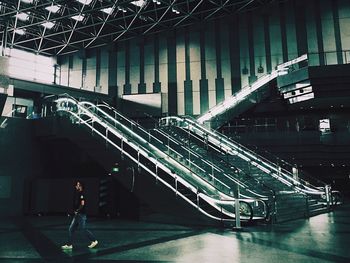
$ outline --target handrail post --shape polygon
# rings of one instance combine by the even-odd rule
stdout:
[[[239,198],[240,194],[239,191],[239,187],[237,184],[234,190],[235,204],[235,225],[234,230],[239,230],[241,229],[240,214],[240,207]]]
[[[107,149],[108,147],[108,131],[109,131],[107,127],[105,133],[106,138],[105,139],[105,144],[107,145],[105,145]]]
[[[197,186],[196,196],[197,200],[196,199],[197,205],[198,210],[200,208],[199,205],[200,207],[199,198],[199,190]]]
[[[168,135],[167,137],[167,143],[168,153],[170,156],[170,139]]]
[[[306,195],[306,215],[305,213],[306,218],[309,218],[310,216],[310,212],[309,201],[309,197],[310,196]]]
[[[270,212],[271,224],[273,224],[277,222],[277,212],[278,214],[277,207],[277,197],[275,191],[272,190],[272,199],[273,200],[269,201],[271,207],[270,208]]]
[[[278,177],[281,177],[281,166],[280,168],[279,164],[277,164],[278,172]]]
[[[325,188],[326,198],[327,206],[327,210],[330,210],[330,203],[331,197],[331,193],[330,189],[331,187],[330,185],[326,185]]]
[[[189,165],[189,169],[192,173],[191,166],[191,159],[190,144],[190,129],[188,129],[188,146],[187,144],[188,148],[188,159]]]

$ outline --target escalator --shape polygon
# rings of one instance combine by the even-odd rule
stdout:
[[[177,146],[170,142],[171,138],[163,134],[162,136],[149,132],[136,123],[127,118],[105,103],[96,105],[87,101],[78,101],[67,95],[62,95],[56,101],[56,110],[58,114],[69,118],[71,124],[80,129],[87,131],[108,147],[113,149],[116,159],[120,159],[137,170],[139,175],[149,179],[172,195],[176,196],[177,200],[191,207],[194,212],[199,214],[213,224],[233,224],[237,220],[236,216],[239,212],[239,219],[243,221],[260,220],[265,220],[269,218],[269,211],[273,205],[273,192],[269,187],[262,185],[253,187],[254,178],[250,178],[244,181],[236,175],[237,169],[220,170],[214,163],[192,153],[188,154],[189,150]],[[161,200],[162,196],[157,197]]]
[[[160,120],[160,127],[147,131],[137,123],[127,118],[107,104],[101,103],[96,105],[87,101],[78,101],[67,95],[63,95],[56,100],[57,112],[61,115],[69,117],[72,125],[88,132],[96,138],[96,143],[102,144],[109,149],[113,149],[114,155],[104,156],[113,160],[106,167],[110,166],[114,159],[121,160],[141,175],[137,180],[141,178],[149,178],[150,182],[161,186],[161,190],[169,193],[211,222],[232,223],[238,218],[244,221],[260,220],[278,222],[305,217],[328,211],[332,202],[332,197],[330,187],[322,183],[315,183],[301,173],[297,177],[285,167],[259,155],[238,143],[207,127],[204,123],[214,117],[214,112],[219,113],[229,109],[233,109],[240,105],[239,101],[209,113],[209,119],[201,118],[196,120],[189,117],[167,117]],[[307,59],[303,56],[279,66],[271,76],[274,78],[289,66]],[[249,100],[249,91],[245,90],[241,100]],[[251,90],[252,94],[264,85],[253,85]],[[159,196],[150,203],[155,202],[163,198]],[[131,181],[135,181],[134,174]],[[100,158],[98,153],[95,158]]]
[[[275,221],[281,221],[314,215],[328,211],[334,200],[330,186],[305,174],[301,171],[294,172],[296,168],[284,161],[272,159],[256,153],[214,130],[227,121],[227,116],[237,116],[265,98],[269,95],[269,83],[281,75],[288,74],[289,68],[307,60],[307,54],[299,57],[279,65],[270,73],[260,78],[251,85],[243,88],[238,92],[212,108],[207,112],[195,119],[188,117],[170,117],[162,118],[160,122],[160,128],[153,130],[154,133],[166,135],[172,138],[169,142],[179,145],[188,152],[192,151],[192,156],[197,156],[197,159],[211,160],[219,173],[228,173],[238,181],[246,184],[249,189],[254,189],[265,195],[271,196],[260,190],[260,186],[273,193],[273,204],[269,201],[270,217]],[[206,165],[201,164],[200,168],[205,169]]]
[[[281,64],[276,67],[276,69],[265,75],[261,77],[252,84],[244,87],[239,91],[213,107],[208,111],[202,115],[198,117],[197,122],[211,128],[216,129],[224,124],[228,120],[227,116],[237,116],[268,97],[270,95],[269,84],[279,76],[283,75],[288,74],[289,67],[304,61],[308,58],[306,54],[301,56],[294,59]]]
[[[330,187],[326,184],[305,175],[300,171],[297,178],[289,168],[263,157],[240,144],[221,134],[200,124],[195,120],[189,117],[167,117],[160,120],[161,130],[177,139],[177,141],[188,145],[196,151],[215,159],[214,162],[220,164],[220,167],[228,167],[232,166],[241,171],[239,174],[246,174],[263,184],[274,192],[275,210],[270,212],[274,215],[274,221],[281,221],[313,215],[329,211],[329,208],[332,203],[332,193]]]

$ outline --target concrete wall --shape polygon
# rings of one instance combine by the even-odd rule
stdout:
[[[309,52],[309,65],[339,64],[350,62],[350,37],[348,31],[350,24],[350,2],[346,0],[328,1],[311,0],[307,1],[296,0],[272,4],[262,11],[254,11],[203,23],[172,31],[116,43],[113,47],[102,47],[97,50],[76,53],[61,58],[61,83],[74,87],[92,90],[96,86],[101,87],[99,92],[122,95],[158,92],[167,93],[168,97],[163,106],[163,114],[194,115],[201,114],[232,94],[273,69],[280,63]]]

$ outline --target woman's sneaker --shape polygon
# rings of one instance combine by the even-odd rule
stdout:
[[[98,243],[98,241],[96,240],[94,241],[92,241],[90,245],[89,244],[88,248],[94,248]]]
[[[61,246],[61,248],[66,250],[71,249],[74,247],[71,245],[66,245],[68,244]]]

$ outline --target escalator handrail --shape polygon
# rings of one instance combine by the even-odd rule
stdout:
[[[237,103],[243,100],[254,92],[259,88],[265,85],[269,82],[276,78],[277,78],[279,70],[275,70],[270,73],[263,76],[259,78],[256,82],[260,81],[259,85],[248,85],[243,88],[238,92],[232,95],[227,99],[219,103],[198,118],[197,121],[202,124],[209,121],[216,116],[223,113],[232,108],[235,104],[232,103]]]
[[[270,191],[275,191],[275,190],[268,186],[263,182],[253,176],[248,174],[243,170],[236,166],[233,167],[239,171],[237,172],[242,173],[246,176],[253,180],[262,185]],[[233,164],[228,162],[228,161],[224,159],[219,156],[216,158],[218,158],[223,162],[228,165],[233,165]],[[213,146],[209,145],[208,145],[211,149],[217,151]],[[181,127],[177,127],[181,129],[183,128]],[[203,140],[202,142],[204,142]]]
[[[210,120],[217,115],[221,114],[233,107],[235,104],[232,103],[237,103],[243,100],[254,92],[258,89],[262,87],[272,80],[276,78],[280,75],[284,75],[289,66],[300,62],[308,59],[307,53],[296,58],[278,65],[277,68],[269,73],[262,76],[257,79],[254,83],[250,85],[250,84],[244,87],[239,91],[228,98],[219,103],[197,118],[198,123],[202,124],[205,122]]]
[[[197,126],[197,128],[203,128],[206,132],[210,131],[209,134],[213,134],[217,137],[220,142],[220,147],[222,142],[222,138],[225,139],[225,143],[231,148],[231,146],[242,153],[246,153],[249,155],[248,158],[252,158],[255,162],[253,163],[257,165],[258,163],[257,167],[264,171],[265,170],[261,168],[259,164],[265,165],[266,169],[273,170],[275,174],[271,174],[270,171],[265,171],[265,172],[269,173],[274,177],[279,180],[288,185],[293,186],[297,189],[303,192],[320,195],[324,194],[324,191],[320,191],[318,187],[312,185],[308,182],[299,177],[299,180],[294,179],[292,173],[286,170],[267,159],[263,157],[256,154],[255,152],[224,135],[216,131],[207,129],[200,125],[194,120],[192,120],[186,115],[185,119],[190,119],[191,123]],[[301,184],[305,189],[299,187]],[[283,177],[285,178],[281,178],[281,174]]]
[[[81,105],[88,105],[97,109],[97,110],[105,115],[107,116],[105,117],[111,118],[111,119],[114,123],[116,120],[112,118],[106,113],[100,109],[96,107],[93,103],[85,101],[83,102],[76,101],[75,99],[70,96],[69,97],[70,100],[80,107],[82,107]],[[208,181],[204,180],[201,176],[196,175],[196,176],[206,183],[215,188],[215,186],[211,185]],[[227,185],[220,181],[221,180],[215,179],[219,182],[226,187],[230,188]],[[134,133],[134,135],[139,137],[139,135],[133,131],[129,130],[129,132]],[[89,110],[85,107],[82,108],[85,109],[83,110]],[[161,153],[167,155],[162,150]],[[93,114],[95,114],[94,113],[90,111],[90,108],[89,111],[89,112]],[[111,126],[111,128],[116,128],[113,126]],[[127,127],[123,127],[127,129],[129,128]],[[155,147],[155,150],[159,150]],[[125,119],[125,118],[123,115],[122,117]],[[94,116],[95,118],[97,117],[95,116]],[[119,112],[118,114],[120,115]],[[158,140],[157,137],[156,139]],[[189,168],[184,168],[187,169]],[[122,123],[121,125],[123,125]],[[139,146],[140,148],[140,145]]]
[[[97,107],[101,106],[109,108],[111,111],[112,109],[114,113],[125,120],[134,125],[143,132],[148,134],[148,136],[153,138],[154,139],[159,141],[159,139],[155,137],[141,126],[137,123],[131,120],[129,120],[126,118],[114,108],[106,103],[104,101],[102,105],[101,104],[95,105],[92,103],[88,102],[89,105],[95,107],[102,112],[108,116],[111,120],[115,122],[115,119],[111,118],[111,116],[110,116],[100,109]],[[261,198],[265,198],[267,196],[262,195],[251,190],[249,190],[251,193]],[[215,180],[226,187],[228,187],[225,183],[219,180],[215,177],[214,180]],[[240,185],[244,188],[249,189],[249,187],[244,185],[243,183],[239,181]],[[167,135],[166,134],[167,139],[171,139],[171,136]],[[172,150],[178,154],[182,154],[180,153],[179,153],[172,148]],[[227,176],[224,172],[224,176],[228,178],[230,178],[231,177]],[[236,183],[238,182],[233,182]]]
[[[152,138],[163,144],[166,148],[167,146],[162,143],[159,139],[155,137],[150,133],[142,128],[141,126],[134,122],[127,119],[119,113],[117,114],[125,120],[126,120],[133,125],[137,125],[135,127],[148,135],[148,138]],[[90,106],[91,107],[93,107],[110,119],[112,121],[116,124],[116,120],[99,108],[98,105],[94,105],[93,103],[89,102],[83,102],[81,103],[86,104]],[[213,179],[221,185],[228,189],[230,189],[230,186],[229,186],[220,180],[216,178]],[[133,133],[133,136],[137,136],[142,142],[143,139],[144,143],[148,142],[144,139],[138,134],[132,130],[129,130],[129,132]],[[168,147],[170,149],[174,152],[179,155],[181,155],[182,154],[178,152],[172,148],[170,148]],[[167,156],[171,158],[170,154],[169,156],[168,154]],[[126,127],[124,128],[128,129],[130,128]],[[158,150],[156,147],[154,148]],[[150,146],[152,146],[151,143]]]
[[[75,102],[78,106],[80,110],[82,109],[83,111],[78,113],[78,115],[84,113],[82,114],[86,114],[86,112],[88,112],[93,115],[88,117],[94,118],[93,122],[94,121],[98,121],[99,120],[103,122],[104,121],[94,115],[96,114],[92,112],[91,112],[89,108],[84,107],[86,106],[81,106],[83,105],[96,106],[90,102],[85,102],[87,101],[81,102],[77,102],[79,101],[72,100],[72,98],[68,98],[72,101],[70,102]],[[147,141],[140,137],[139,134],[135,133],[127,127],[126,128],[123,124],[119,123],[126,130],[128,130],[128,132],[133,134],[135,140],[135,137],[138,137],[139,140],[144,141],[144,143],[147,143]],[[150,143],[149,146],[151,147],[155,150],[161,155],[159,156],[168,157],[172,158],[171,157]],[[216,188],[210,184],[201,177],[197,175],[196,175],[199,179],[214,188]],[[143,146],[138,143],[137,144],[138,149],[142,149],[145,150]],[[115,128],[113,125],[112,127],[108,121],[109,126],[109,130],[114,130]],[[102,113],[102,112],[108,116],[110,116],[109,115],[105,113],[100,109],[96,108],[97,109]],[[128,140],[124,135],[124,141],[128,141]],[[189,168],[183,167],[187,170]],[[149,154],[153,154],[150,151]],[[113,121],[115,121],[114,118]]]
[[[306,184],[307,182],[301,179],[297,180],[292,177],[290,172],[281,168],[269,160],[259,156],[255,153],[246,147],[236,142],[224,135],[206,127],[200,124],[195,120],[190,117],[186,116],[182,117],[176,116],[172,116],[168,117],[163,117],[160,121],[162,124],[162,120],[166,120],[165,123],[171,123],[167,120],[176,119],[175,125],[180,126],[182,122],[186,122],[191,125],[200,130],[204,134],[212,136],[216,141],[216,145],[220,148],[229,153],[233,151],[243,155],[246,161],[254,161],[255,166],[259,168],[282,182],[283,183],[292,187],[294,187],[298,190],[305,193],[321,195],[326,192],[322,191],[317,187],[310,184]],[[271,170],[275,172],[275,174],[271,174]],[[298,186],[300,185],[306,189],[304,189]],[[261,166],[262,163],[265,167]],[[304,182],[303,185],[300,181]],[[283,176],[284,178],[280,177]]]
[[[212,218],[220,221],[224,219],[213,216],[208,213],[204,210],[197,206],[188,198],[180,192],[179,192],[171,185],[145,166],[141,163],[137,165],[139,165],[149,173],[153,175],[157,180],[162,182],[165,186],[176,192],[177,195],[182,197],[187,203],[195,207],[203,213]],[[129,157],[133,161],[137,164],[137,160],[130,155],[129,153],[118,146],[108,139],[105,135],[101,133],[91,125],[83,120],[80,115],[70,111],[66,111],[84,124],[91,129],[100,136],[106,140],[112,145]],[[180,181],[180,182],[194,193],[196,193],[197,189],[186,181],[176,174],[173,174],[168,167],[164,166],[159,162],[155,164],[159,167],[162,166],[161,168],[169,174],[176,180]],[[230,216],[231,214],[230,212],[224,211],[221,208],[220,211],[224,214]],[[219,199],[211,198],[211,200],[217,200],[220,205],[221,200]],[[217,205],[215,201],[213,201],[213,207],[217,208]],[[234,202],[232,199],[232,203]]]
[[[222,175],[229,180],[242,187],[247,191],[262,198],[264,197],[264,196],[251,190],[250,189],[250,188],[246,183],[241,181],[234,177],[234,175],[230,176],[228,176],[232,173],[229,173],[216,165],[217,164],[211,163],[213,167],[217,171],[221,172]],[[236,167],[235,167],[238,171],[239,173],[243,173],[250,178],[257,182],[261,184],[261,182],[255,178],[244,173],[244,171]],[[265,185],[264,186],[266,189],[272,193],[273,193],[273,189]],[[207,157],[201,155],[201,156],[203,160]],[[178,143],[182,143],[180,142],[174,138],[177,142]],[[158,132],[160,131],[158,130],[157,130]],[[164,134],[163,131],[162,134]]]
[[[124,150],[118,146],[108,139],[105,135],[101,133],[97,130],[91,125],[87,122],[86,122],[81,118],[80,114],[77,114],[70,110],[64,109],[60,109],[67,112],[72,115],[93,130],[105,139],[109,141],[113,146],[117,148],[122,151]],[[176,176],[176,180],[179,180],[184,185],[189,188],[192,192],[196,192],[196,188],[190,184],[185,180],[176,174],[172,177]],[[158,162],[155,157],[152,161],[156,160],[155,166],[162,166],[162,169],[172,175],[172,173],[169,168]],[[231,197],[224,194],[222,194],[220,199],[225,198],[228,202],[232,201],[233,203],[235,199]],[[221,218],[215,217],[207,213],[201,208],[197,207],[201,212],[206,214],[209,216],[218,220],[224,220]],[[177,194],[181,195],[184,199],[192,205],[195,205],[186,197],[182,193],[178,192]],[[209,198],[217,201],[213,201],[214,207],[223,201],[211,198],[213,197],[207,196]],[[157,175],[141,163],[140,164],[145,169],[154,176],[157,177]],[[166,185],[173,190],[177,191],[176,189],[160,178],[157,179],[160,180]],[[256,199],[250,199],[250,201],[254,201],[262,202],[265,204],[263,200],[259,200],[255,198]],[[111,128],[107,122],[106,129]],[[128,156],[136,162],[138,162],[130,155]],[[225,212],[226,215],[230,215],[230,212],[226,211]],[[94,116],[87,114],[92,119]],[[77,104],[79,108],[82,105]],[[95,115],[94,114],[89,111],[87,111],[91,114]],[[223,212],[223,210],[221,207],[220,211]],[[122,137],[124,135],[118,134]],[[95,121],[99,121],[96,118]],[[103,119],[101,123],[104,123]],[[125,150],[125,154],[129,154],[126,152]],[[242,199],[243,202],[246,199]],[[58,111],[60,110],[58,107]],[[147,156],[147,152],[145,155]],[[211,185],[208,186],[212,187]],[[140,148],[137,149],[140,150]]]

